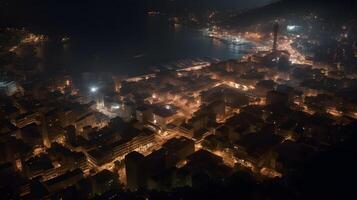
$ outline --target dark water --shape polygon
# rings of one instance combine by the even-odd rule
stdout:
[[[236,46],[206,37],[201,30],[187,27],[180,25],[175,26],[170,24],[165,20],[158,17],[154,17],[148,19],[144,24],[129,30],[127,27],[122,31],[120,26],[115,28],[102,30],[98,29],[74,33],[69,35],[71,39],[66,43],[56,42],[52,41],[45,45],[43,49],[44,66],[48,69],[65,71],[74,73],[87,72],[111,72],[124,75],[135,75],[147,73],[162,65],[184,59],[205,58],[232,59],[241,57],[249,48],[248,46]]]

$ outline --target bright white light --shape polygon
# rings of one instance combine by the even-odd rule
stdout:
[[[98,87],[93,86],[93,87],[90,88],[90,90],[93,94],[94,93],[98,91]]]
[[[171,109],[171,106],[170,105],[166,105],[165,107],[167,110]]]
[[[120,109],[120,105],[113,105],[111,108],[115,110]]]
[[[288,25],[287,28],[288,31],[294,31],[297,27],[298,26],[292,25]]]

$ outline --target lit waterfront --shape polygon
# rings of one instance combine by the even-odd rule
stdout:
[[[342,190],[337,192],[338,200],[350,185],[347,181],[354,169],[353,161],[357,126],[356,64],[357,60],[356,24],[352,12],[346,12],[346,5],[337,0],[316,2],[288,0],[277,1],[267,6],[240,13],[230,10],[220,11],[210,6],[204,9],[198,8],[214,1],[199,0],[190,2],[176,0],[156,2],[163,7],[154,7],[154,1],[136,0],[102,2],[87,0],[101,10],[109,4],[112,12],[101,16],[98,11],[88,13],[88,22],[84,21],[87,3],[74,3],[81,11],[80,23],[57,7],[42,1],[27,3],[39,8],[43,5],[58,11],[61,19],[72,18],[66,23],[52,22],[50,26],[15,28],[10,25],[0,31],[0,159],[0,192],[8,199],[162,199],[212,199],[228,199],[234,196],[240,199],[326,199],[323,195],[341,186]],[[23,11],[18,6],[22,0],[3,0],[8,2],[0,5],[0,9],[12,6],[17,19]],[[340,12],[336,15],[320,11],[333,10],[340,5]],[[201,12],[188,10],[194,3]],[[324,7],[326,2],[335,2],[333,8]],[[36,13],[47,14],[33,11],[30,16],[39,17]],[[220,5],[229,0],[218,0]],[[177,13],[178,6],[183,10]]]

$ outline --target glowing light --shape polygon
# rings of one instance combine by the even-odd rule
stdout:
[[[15,161],[16,167],[16,168],[18,171],[22,171],[22,163],[20,159],[18,159]]]
[[[326,112],[332,115],[333,116],[337,117],[341,117],[343,114],[344,113],[340,111],[335,108],[328,108],[327,107]]]
[[[172,109],[171,108],[171,106],[169,105],[165,105],[165,108],[168,110]]]
[[[40,147],[38,147],[33,150],[33,155],[38,156],[46,152],[44,148]]]
[[[98,91],[98,87],[94,86],[93,85],[90,89],[90,90],[92,93],[96,93]]]
[[[60,40],[63,42],[67,42],[71,39],[68,37],[64,37]]]
[[[298,27],[295,25],[288,25],[287,28],[288,31],[293,31]]]
[[[276,177],[282,177],[282,174],[272,169],[271,169],[264,167],[260,170],[260,173],[265,176],[273,178]]]
[[[8,50],[11,52],[17,51],[15,50],[19,47],[18,46],[14,46]]]
[[[120,105],[113,105],[111,108],[114,110],[120,109]]]

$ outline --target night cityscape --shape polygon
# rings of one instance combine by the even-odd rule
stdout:
[[[174,200],[197,199],[291,200],[306,199],[356,199],[357,151],[357,0],[88,0],[84,1],[66,0],[0,0],[0,199],[129,199],[147,200],[166,199]]]

